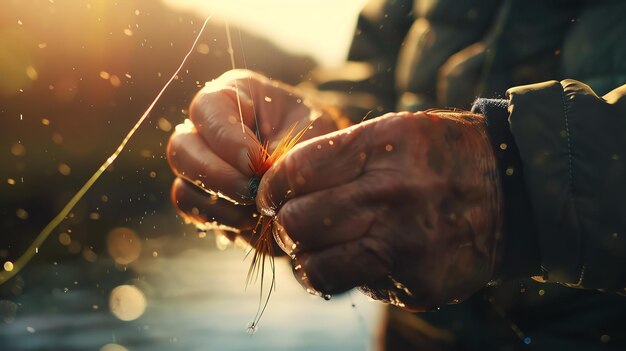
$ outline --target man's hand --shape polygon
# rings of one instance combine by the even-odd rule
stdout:
[[[414,310],[427,309],[466,298],[493,278],[498,260],[497,248],[500,240],[501,204],[495,158],[487,137],[483,117],[469,113],[423,112],[389,114],[356,126],[310,140],[297,146],[267,172],[260,185],[257,206],[265,214],[278,216],[278,222],[283,228],[279,233],[281,247],[292,256],[296,275],[305,287],[314,289],[323,294],[333,294],[358,286],[372,297]]]
[[[239,230],[244,234],[252,229],[256,223],[254,201],[249,192],[248,183],[252,175],[248,153],[259,148],[262,143],[268,141],[271,150],[289,128],[297,123],[296,130],[305,127],[311,120],[315,119],[311,129],[307,130],[302,140],[337,130],[333,119],[321,109],[316,109],[292,87],[269,79],[259,74],[243,70],[233,70],[209,83],[197,94],[190,106],[190,120],[177,127],[168,144],[167,154],[170,165],[177,177],[172,187],[172,198],[179,211],[190,221],[209,227],[219,224],[234,231]],[[260,135],[261,143],[257,140],[256,135]]]

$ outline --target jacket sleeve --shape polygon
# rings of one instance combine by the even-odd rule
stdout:
[[[537,240],[542,279],[580,288],[611,290],[622,294],[626,292],[626,84],[601,97],[596,95],[589,86],[574,80],[552,81],[508,89],[508,129],[520,153],[512,158],[519,157],[529,203],[536,232],[525,233],[531,240]],[[515,173],[515,169],[507,169],[505,176]],[[496,143],[500,135],[491,135],[492,141]],[[517,200],[508,198],[509,203]]]

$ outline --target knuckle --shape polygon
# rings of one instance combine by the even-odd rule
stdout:
[[[393,259],[394,255],[392,248],[383,238],[381,238],[370,236],[366,236],[361,241],[359,245],[366,260],[372,263],[370,268],[374,276],[380,276],[381,274],[385,274],[391,271],[394,263]]]
[[[297,195],[297,189],[302,189],[309,182],[314,180],[315,173],[311,158],[304,149],[298,148],[287,154],[283,159],[283,167],[287,189],[287,194],[275,194],[281,196],[286,196],[292,193],[292,195]]]

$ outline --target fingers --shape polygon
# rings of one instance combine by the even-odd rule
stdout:
[[[248,152],[259,147],[259,144],[252,129],[254,114],[251,100],[231,87],[221,86],[219,90],[211,90],[207,88],[201,90],[191,103],[190,110],[190,118],[196,128],[209,147],[222,159],[243,174],[250,175]],[[236,99],[238,92],[240,97],[239,104]],[[238,109],[241,105],[241,115]]]
[[[259,74],[245,70],[232,70],[206,85],[193,100],[190,107],[190,118],[198,131],[211,149],[221,158],[245,175],[251,176],[249,153],[260,148],[262,144],[256,139],[258,135],[263,142],[267,141],[271,151],[289,128],[296,125],[296,132],[305,127],[310,120],[316,120],[311,129],[306,132],[302,140],[334,131],[337,127],[331,116],[316,108],[300,97],[293,87],[269,79]]]
[[[297,255],[293,265],[297,278],[305,288],[311,288],[324,294],[333,294],[342,292],[355,287],[373,283],[385,278],[390,274],[393,265],[392,254],[388,246],[383,241],[367,236],[357,240],[316,252]]]
[[[261,181],[259,191],[256,199],[258,209],[267,215],[273,215],[277,207],[281,205],[288,197],[298,196],[341,185],[352,181],[362,174],[368,158],[369,130],[362,125],[358,125],[353,127],[312,139],[300,144],[288,153],[267,172]]]
[[[168,160],[175,174],[213,193],[218,193],[234,202],[249,203],[248,192],[248,178],[236,169],[216,155],[214,151],[207,146],[205,142],[188,123],[178,127],[170,139],[167,150]]]
[[[172,200],[178,210],[188,219],[197,224],[203,224],[213,222],[217,222],[222,225],[237,229],[241,231],[248,231],[253,229],[259,217],[255,217],[255,210],[254,206],[237,206],[227,201],[214,196],[210,196],[204,191],[178,177],[173,183],[171,193]]]
[[[315,251],[352,241],[367,233],[372,224],[376,218],[376,208],[368,205],[369,201],[367,197],[368,190],[357,181],[336,187],[293,198],[285,203],[278,213],[278,221],[283,230],[278,231],[278,237],[281,241],[281,245],[289,255],[301,251]]]

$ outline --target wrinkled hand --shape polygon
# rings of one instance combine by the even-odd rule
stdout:
[[[466,298],[491,280],[497,267],[501,207],[496,162],[486,134],[483,117],[469,113],[459,114],[433,111],[414,114],[408,113],[391,114],[300,144],[270,169],[262,179],[257,200],[257,207],[268,216],[276,213],[283,228],[279,233],[281,247],[292,256],[296,275],[304,286],[325,294],[333,294],[358,286],[371,297],[414,310],[427,309]]]
[[[240,230],[243,235],[249,234],[256,223],[254,200],[249,194],[248,183],[252,175],[248,153],[261,145],[255,136],[257,132],[255,114],[259,128],[258,132],[263,142],[268,141],[271,149],[290,127],[297,123],[297,130],[305,127],[311,119],[316,119],[311,129],[306,132],[302,140],[337,130],[333,119],[321,109],[315,108],[292,87],[269,79],[259,74],[244,70],[232,70],[206,85],[194,98],[190,107],[190,120],[177,127],[168,144],[167,155],[171,167],[177,177],[172,187],[172,197],[175,204],[184,217],[197,224],[213,229],[218,224],[233,231]],[[228,235],[232,240],[235,235]]]

